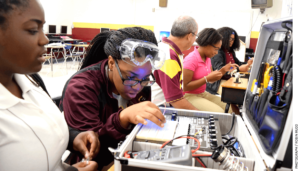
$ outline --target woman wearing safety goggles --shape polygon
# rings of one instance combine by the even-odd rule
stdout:
[[[81,70],[72,76],[65,86],[62,97],[61,108],[64,112],[66,120],[69,126],[81,131],[92,130],[98,133],[101,145],[98,156],[93,159],[99,163],[99,170],[113,161],[113,157],[107,147],[116,147],[119,141],[124,140],[126,135],[128,135],[137,123],[147,124],[147,118],[162,128],[164,125],[165,119],[159,108],[155,104],[151,103],[151,91],[150,86],[156,82],[151,70],[158,69],[163,66],[165,58],[165,54],[157,48],[157,42],[153,32],[139,27],[133,28],[126,28],[108,32],[101,33],[96,36],[88,49],[88,53],[81,66]]]

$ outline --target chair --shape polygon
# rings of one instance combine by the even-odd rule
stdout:
[[[66,69],[67,67],[67,59],[70,58],[73,60],[73,65],[75,65],[75,61],[76,61],[81,57],[79,56],[83,56],[85,52],[86,51],[81,52],[80,50],[79,52],[79,48],[76,52],[76,46],[77,48],[76,44],[73,49],[74,50],[71,50],[72,46],[72,44],[66,44],[64,48],[63,47],[64,53],[64,63],[66,63]]]
[[[77,61],[80,56],[82,56],[81,61],[81,63],[83,59],[86,52],[85,49],[85,45],[87,45],[87,43],[85,42],[79,42],[78,44],[74,46],[72,53],[72,54],[76,54],[76,56],[74,60],[75,60]],[[83,48],[81,52],[80,48]],[[77,48],[77,52],[76,50]]]

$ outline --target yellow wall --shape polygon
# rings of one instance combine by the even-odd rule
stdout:
[[[103,28],[118,29],[128,27],[133,27],[137,26],[140,27],[154,31],[154,26],[142,25],[136,25],[120,24],[115,24],[99,23],[87,23],[77,22],[73,22],[74,27],[77,28],[96,28],[98,29]]]
[[[252,31],[251,34],[250,38],[256,38],[256,40],[259,36],[259,31]]]

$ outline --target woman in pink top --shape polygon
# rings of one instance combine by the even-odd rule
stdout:
[[[232,66],[234,69],[237,64],[233,64],[229,63],[219,70],[213,71],[210,58],[217,54],[222,45],[222,36],[215,29],[211,28],[206,28],[199,33],[196,41],[200,48],[195,47],[194,51],[184,58],[183,67],[183,89],[185,93],[185,98],[192,104],[197,108],[202,111],[220,112],[223,113],[225,109],[226,104],[222,102],[220,97],[211,94],[205,91],[207,82],[211,83],[221,79],[224,74],[229,71]],[[238,114],[238,109],[234,107],[234,112]],[[230,108],[229,113],[233,110]]]

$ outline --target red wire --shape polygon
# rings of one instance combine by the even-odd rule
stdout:
[[[194,154],[191,156],[196,157],[211,157],[211,154]]]
[[[176,139],[180,139],[183,138],[193,139],[198,143],[198,147],[194,150],[192,150],[192,153],[194,153],[200,149],[200,145],[201,145],[198,139],[197,139],[193,137],[185,136],[187,137],[181,137]],[[168,141],[164,143],[161,147],[162,148],[171,141],[174,141],[175,139]]]
[[[200,164],[203,168],[206,168],[204,164],[197,158],[196,159]]]
[[[130,151],[126,151],[124,155],[125,158],[131,158],[129,154],[127,153]]]
[[[282,87],[284,87],[284,85],[286,73],[284,73],[282,81]]]

